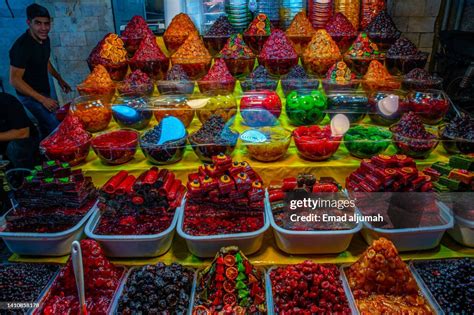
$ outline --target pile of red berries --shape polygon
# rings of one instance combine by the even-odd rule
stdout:
[[[279,314],[327,314],[331,313],[344,314],[352,314],[343,288],[338,267],[332,264],[326,265],[321,265],[310,261],[306,261],[300,264],[290,265],[274,269],[270,273],[275,312]]]

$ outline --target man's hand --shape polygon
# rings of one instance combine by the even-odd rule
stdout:
[[[66,93],[66,94],[71,92],[72,90],[68,83],[62,79],[61,79],[59,80],[58,81],[58,82],[60,86],[64,93]]]
[[[56,100],[49,98],[45,97],[40,101],[42,105],[46,107],[50,112],[54,112],[58,107],[57,101],[54,101]]]

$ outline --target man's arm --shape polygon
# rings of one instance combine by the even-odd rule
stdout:
[[[9,141],[20,139],[24,139],[29,137],[30,131],[29,127],[25,127],[27,128],[16,129],[12,129],[4,132],[0,132],[0,142]]]
[[[54,100],[46,97],[42,95],[36,91],[27,83],[23,80],[23,76],[25,71],[25,69],[18,68],[10,65],[10,83],[16,90],[25,95],[33,98],[45,106],[48,110],[52,111],[57,108],[57,102]]]
[[[48,61],[48,70],[51,75],[56,79],[64,92],[67,93],[71,92],[71,88],[66,81],[64,81],[60,74],[58,72],[54,67],[50,61]]]

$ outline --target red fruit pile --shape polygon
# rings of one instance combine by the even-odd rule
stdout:
[[[278,29],[273,31],[268,39],[265,43],[261,52],[260,58],[269,59],[285,59],[298,58],[297,54],[295,50],[286,36],[286,34],[281,30]]]
[[[125,28],[124,32],[123,32],[121,37],[122,37],[126,45],[127,45],[127,40],[130,39],[134,39],[138,38],[141,39],[145,37],[146,35],[150,35],[154,36],[153,32],[151,30],[148,26],[146,21],[145,20],[142,16],[134,16],[128,23]]]
[[[93,240],[87,239],[81,241],[81,245],[83,261],[86,304],[88,313],[93,314],[107,314],[111,301],[123,275],[124,270],[113,265],[105,256],[98,243]],[[77,292],[77,288],[71,258],[69,261],[59,274],[48,293],[46,299],[42,304],[38,313],[47,315],[80,314],[80,307]]]
[[[169,59],[162,51],[157,44],[156,40],[154,35],[144,35],[146,36],[142,39],[138,48],[132,59],[130,59],[130,66],[132,70],[139,69],[145,73],[149,76],[155,79],[162,79],[169,67]]]
[[[332,156],[338,150],[342,137],[341,136],[332,135],[330,126],[321,127],[319,126],[301,126],[294,130],[293,132],[295,143],[300,154],[305,158],[312,160],[325,160]]]
[[[263,126],[274,125],[280,116],[282,108],[282,103],[277,93],[273,91],[265,90],[263,91],[255,91],[247,93],[241,98],[240,108],[241,114],[246,124],[250,126]]]
[[[151,78],[145,73],[140,70],[136,70],[127,75],[127,76],[123,82],[118,86],[118,90],[121,95],[134,96],[140,96],[151,95],[153,92],[154,84]]]
[[[362,160],[360,167],[346,178],[346,188],[350,191],[373,192],[379,192],[384,191],[388,192],[411,191],[420,191],[424,192],[432,190],[432,184],[429,177],[417,170],[416,165],[413,159],[404,155],[399,155],[389,156],[380,154],[369,159]]]
[[[187,233],[193,235],[210,235],[236,233],[255,231],[263,226],[264,190],[261,178],[250,166],[247,162],[232,162],[231,158],[222,154],[213,157],[213,163],[200,166],[198,172],[188,175],[187,192],[187,198],[183,230]]]
[[[103,235],[146,235],[157,234],[167,229],[170,225],[175,213],[175,208],[180,205],[185,192],[185,188],[179,179],[176,179],[174,173],[165,169],[160,169],[153,167],[144,172],[137,178],[126,171],[121,171],[108,180],[105,185],[101,188],[99,207],[101,211],[101,217],[98,226],[94,232]]]
[[[46,156],[51,159],[57,160],[70,163],[71,165],[75,165],[83,161],[87,156],[89,149],[92,136],[85,130],[81,121],[78,117],[69,114],[59,126],[56,132],[42,141],[40,145],[45,151]]]
[[[351,22],[347,19],[343,13],[338,12],[329,20],[325,27],[327,31],[331,36],[332,37],[345,36],[349,36],[353,37],[357,36],[357,31],[353,26]]]
[[[229,93],[232,93],[234,89],[236,81],[230,72],[224,60],[225,59],[216,59],[213,65],[206,75],[202,79],[198,81],[199,89],[200,87],[201,92],[216,91],[225,91]]]
[[[136,51],[140,43],[144,37],[149,36],[155,37],[153,33],[142,16],[134,16],[128,23],[125,28],[124,32],[122,33],[121,37],[128,52],[132,54]]]
[[[309,261],[305,261],[302,263],[273,269],[270,273],[275,312],[281,314],[352,314],[343,288],[338,267],[332,264],[322,265]]]
[[[388,240],[384,238],[380,238],[374,242],[363,254],[359,260],[350,266],[346,273],[350,287],[354,296],[358,308],[361,314],[434,314],[424,297],[420,295],[418,286],[409,269],[405,262],[399,257],[398,252],[394,245]]]

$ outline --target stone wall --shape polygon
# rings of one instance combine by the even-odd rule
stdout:
[[[103,36],[109,32],[114,32],[114,25],[112,9],[110,0],[36,0],[35,2],[47,7],[53,19],[52,30],[50,35],[52,50],[52,60],[63,77],[73,88],[82,81],[89,72],[86,61],[88,55],[92,49]],[[5,35],[1,37],[0,56],[3,61],[0,65],[0,75],[5,87],[10,92],[14,92],[8,82],[8,70],[9,66],[8,51],[15,40],[27,28],[25,8],[34,1],[21,0],[9,1],[16,17],[11,17],[3,1],[0,4],[0,32]],[[64,97],[69,100],[76,93]]]
[[[388,10],[400,31],[402,31],[404,36],[416,44],[420,50],[431,53],[433,44],[434,34],[434,25],[440,9],[441,0],[392,0],[388,2]]]

